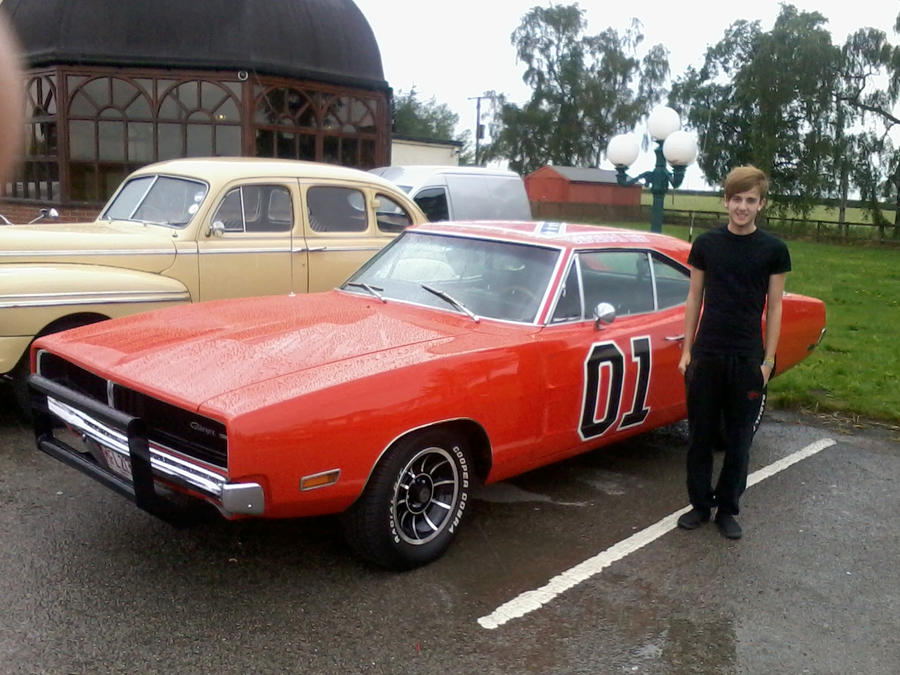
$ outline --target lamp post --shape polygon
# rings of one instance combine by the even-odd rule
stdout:
[[[682,183],[687,165],[691,164],[697,157],[697,143],[692,135],[680,129],[681,123],[678,113],[670,107],[660,106],[652,111],[648,119],[648,130],[652,139],[658,144],[655,150],[656,162],[653,171],[647,171],[634,178],[629,178],[626,173],[627,168],[637,159],[640,149],[638,140],[631,134],[623,134],[612,137],[607,148],[607,157],[616,167],[618,185],[629,186],[641,181],[652,190],[653,200],[651,215],[651,232],[661,232],[664,198],[669,186],[677,189]],[[669,172],[666,166],[667,159],[674,171]]]

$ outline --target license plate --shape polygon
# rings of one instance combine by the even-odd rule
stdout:
[[[101,446],[101,448],[106,465],[112,472],[130,481],[133,480],[130,462],[130,458],[122,455],[108,448]]]

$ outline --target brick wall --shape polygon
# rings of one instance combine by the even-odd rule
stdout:
[[[44,207],[42,205],[0,200],[0,213],[13,223],[27,223],[39,215],[40,209]],[[70,207],[62,208],[56,207],[60,214],[57,222],[89,222],[95,220],[98,214],[98,209],[94,207]]]

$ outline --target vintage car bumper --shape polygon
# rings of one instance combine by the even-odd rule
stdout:
[[[181,459],[148,441],[146,427],[142,419],[114,409],[38,375],[31,375],[28,382],[36,394],[33,398],[35,435],[38,448],[53,457],[77,469],[135,502],[137,506],[166,520],[177,520],[177,514],[163,492],[158,489],[160,483],[199,495],[216,505],[227,514],[261,515],[266,507],[263,487],[256,483],[231,483],[222,475]],[[55,418],[64,422],[69,429],[81,435],[86,447],[81,451],[55,435],[58,428]]]

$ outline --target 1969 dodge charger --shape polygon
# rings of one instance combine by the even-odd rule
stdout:
[[[32,350],[32,384],[38,447],[134,500],[139,507],[168,519],[173,495],[210,501],[226,517],[292,517],[340,513],[347,540],[362,556],[389,568],[409,568],[434,560],[446,550],[465,516],[473,483],[499,480],[682,419],[686,414],[683,378],[677,370],[689,276],[686,243],[667,236],[608,228],[541,222],[505,223],[468,222],[418,225],[408,229],[339,288],[325,293],[225,300],[168,308],[83,327],[39,339]],[[784,299],[778,373],[798,363],[816,347],[825,326],[825,308],[818,299],[787,293]]]

